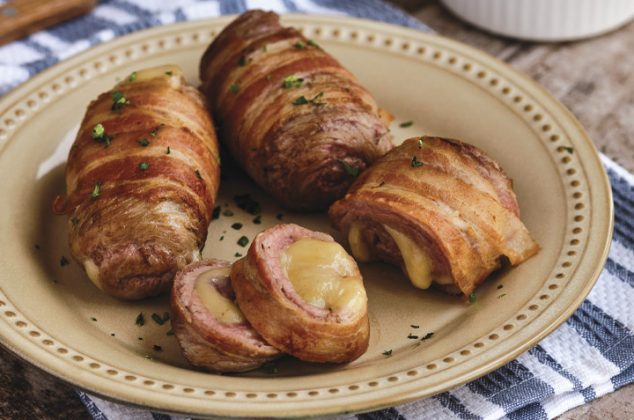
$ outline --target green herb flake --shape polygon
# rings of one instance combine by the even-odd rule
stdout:
[[[252,60],[248,59],[245,55],[241,55],[238,61],[238,65],[241,66],[245,66]]]
[[[137,73],[138,72],[134,71],[128,76],[128,81],[131,82],[135,81],[137,78]]]
[[[261,224],[261,215],[258,215],[251,221],[255,224]]]
[[[241,209],[252,215],[257,215],[261,213],[261,208],[260,204],[247,193],[245,194],[240,194],[234,195],[233,199],[236,205]]]
[[[411,333],[409,333],[407,337],[409,339],[417,339],[420,337],[417,335],[415,335]]]
[[[290,75],[283,79],[282,83],[282,87],[286,89],[294,88],[298,88],[301,87],[302,83],[303,83],[304,79],[296,76],[297,75]]]
[[[94,188],[91,194],[91,198],[94,199],[95,199],[100,196],[101,192],[101,182],[97,181],[94,186]]]
[[[104,127],[100,122],[93,127],[92,132],[92,138],[98,140],[102,138],[105,134],[105,129]]]
[[[150,131],[150,135],[153,137],[156,137],[160,128],[165,124],[162,124]]]
[[[224,235],[221,235],[219,239],[219,241],[223,241],[224,239]]]
[[[153,321],[157,323],[159,325],[163,325],[165,321],[163,319],[160,315],[156,313],[152,313],[151,317]]]
[[[234,255],[234,257],[242,257],[242,254],[238,252],[237,251]]]
[[[313,39],[309,39],[307,42],[307,45],[310,46],[315,47],[313,48],[321,49],[320,45],[316,43]]]
[[[567,151],[569,154],[573,154],[574,150],[572,147],[564,147],[563,149]]]
[[[174,75],[173,74],[173,72],[171,71],[167,71],[166,70],[165,75],[170,76]]]
[[[146,354],[145,356],[144,354],[144,358],[149,360],[153,360],[153,357],[150,355]]]
[[[141,162],[138,166],[138,167],[141,171],[145,171],[149,168],[149,164],[146,162]]]
[[[420,328],[419,325],[418,325],[413,324],[409,326],[414,329],[418,329]]]
[[[231,225],[232,228],[236,230],[240,230],[242,227],[243,226],[242,223],[240,223],[236,222]]]
[[[242,247],[244,247],[249,243],[249,239],[245,236],[241,236],[236,243]]]
[[[262,368],[266,373],[275,374],[279,372],[278,368],[276,364],[272,362],[269,362],[262,365]]]
[[[401,128],[405,128],[409,127],[413,125],[413,121],[408,121],[404,122],[399,124],[399,125]]]
[[[391,349],[389,350],[383,351],[382,354],[387,357],[393,356],[392,355],[393,350]]]
[[[111,107],[112,112],[113,111],[118,111],[122,109],[125,105],[129,104],[129,102],[122,92],[118,91],[114,91],[112,94],[112,99],[113,103]]]
[[[195,171],[196,176],[200,179],[202,179],[202,176],[199,170],[197,168]]]
[[[137,143],[141,145],[143,147],[147,147],[150,143],[146,138],[142,138],[142,139],[137,140]]]
[[[302,49],[306,48],[306,46],[303,42],[299,41],[294,44],[293,45],[294,48],[298,49]]]
[[[161,352],[163,350],[161,346],[156,344],[152,346],[152,349],[156,352]]]
[[[223,216],[230,217],[234,215],[234,213],[229,209],[225,209],[222,213]]]
[[[469,296],[469,303],[472,304],[476,303],[477,299],[477,295],[475,293],[471,293]]]
[[[142,326],[145,324],[145,320],[144,316],[142,312],[140,312],[137,316],[135,322],[136,325],[138,326]],[[140,337],[139,339],[141,339]]]
[[[353,178],[355,178],[359,175],[360,169],[357,167],[352,166],[346,162],[342,160],[337,160],[342,166],[346,173]]]
[[[411,162],[411,166],[415,168],[418,167],[420,167],[424,165],[423,162],[417,160],[416,156],[413,156]]]
[[[219,218],[220,214],[221,207],[220,206],[216,206],[213,210],[212,215],[212,220],[215,220]]]
[[[74,215],[71,219],[71,222],[75,227],[78,223],[79,225],[80,219],[75,216]]]
[[[239,92],[240,88],[241,87],[237,84],[234,83],[229,86],[229,91],[235,94],[237,94]]]
[[[63,267],[64,267],[70,264],[70,261],[64,256],[63,255],[60,259],[60,266]]]
[[[504,293],[502,294],[497,296],[498,299],[500,299],[506,296],[506,293]]]
[[[424,341],[430,339],[434,336],[434,332],[429,332],[431,333],[428,333],[420,339],[422,340],[420,341]]]
[[[303,95],[297,98],[293,101],[293,105],[301,105],[308,104],[309,102],[305,97]]]
[[[166,152],[167,155],[171,154],[171,150],[169,146],[168,145]]]
[[[418,148],[421,149],[423,148],[424,144],[424,139],[422,136],[420,139],[419,137],[418,144]]]

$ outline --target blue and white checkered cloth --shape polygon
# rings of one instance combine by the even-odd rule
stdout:
[[[611,181],[615,207],[614,238],[607,263],[594,289],[573,316],[538,345],[505,366],[471,383],[428,399],[389,409],[344,418],[379,419],[459,418],[478,419],[496,419],[506,416],[512,419],[530,419],[553,418],[574,407],[586,403],[634,381],[634,254],[634,177],[608,158],[602,157]],[[380,0],[225,0],[103,0],[92,13],[0,48],[0,94],[5,93],[40,71],[91,46],[140,29],[187,20],[210,18],[218,15],[239,13],[249,8],[262,8],[279,12],[297,12],[348,15],[390,22],[428,31],[420,22]],[[134,418],[139,419],[168,419],[172,417],[106,401],[82,392],[77,392],[94,419]]]

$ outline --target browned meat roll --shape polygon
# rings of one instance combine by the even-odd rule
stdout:
[[[367,350],[369,337],[369,324],[367,312],[367,299],[361,276],[355,261],[327,234],[311,231],[294,224],[274,226],[256,236],[246,256],[235,263],[232,268],[231,279],[240,308],[255,330],[271,345],[302,360],[316,362],[348,362],[357,358]]]
[[[197,90],[187,85],[179,68],[175,66],[166,66],[133,73],[109,91],[102,94],[89,105],[69,155],[66,170],[67,198],[58,197],[53,209],[68,214],[69,241],[73,258],[83,266],[89,278],[106,293],[123,299],[138,299],[168,291],[177,270],[200,258],[200,251],[204,245],[219,184],[219,161],[217,140],[202,97]]]
[[[172,324],[174,333],[185,357],[192,365],[214,371],[227,372],[237,372],[251,370],[281,355],[279,351],[264,341],[246,320],[237,305],[229,276],[232,268],[228,262],[217,260],[208,260],[191,264],[177,274],[173,286],[171,300]]]
[[[281,26],[275,13],[252,10],[241,15],[221,32],[203,55],[200,66],[200,77],[203,83],[202,90],[206,94],[221,130],[221,137],[234,157],[255,181],[287,208],[298,210],[316,210],[325,208],[336,199],[342,197],[358,172],[363,170],[392,147],[391,137],[374,99],[359,83],[356,78],[320,47],[293,28]]]
[[[460,292],[468,296],[493,271],[499,268],[501,257],[506,257],[512,265],[517,265],[538,252],[539,248],[519,218],[519,208],[510,180],[498,165],[482,151],[473,146],[458,141],[434,137],[410,138],[389,153],[358,178],[345,197],[330,206],[329,215],[335,227],[346,234],[354,256],[358,261],[382,260],[402,267],[414,286],[426,290],[433,282],[450,292]]]

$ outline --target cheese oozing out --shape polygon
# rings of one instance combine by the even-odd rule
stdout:
[[[404,262],[406,272],[412,284],[416,287],[422,289],[426,289],[430,287],[433,281],[432,274],[433,265],[432,260],[428,253],[406,235],[394,229],[384,225],[385,229],[395,242],[400,252]]]
[[[372,261],[372,254],[371,250],[368,246],[362,235],[361,226],[359,223],[352,223],[348,232],[348,242],[350,246],[352,254],[357,261],[364,262],[368,262]]]
[[[337,312],[346,311],[360,311],[366,303],[367,299],[363,283],[355,262],[338,243],[307,238],[303,238],[290,245],[281,255],[281,266],[294,289],[303,300],[309,304],[319,308],[332,310]]]
[[[214,278],[230,276],[230,267],[225,268],[218,268],[209,270],[199,275],[196,280],[194,289],[199,298],[208,311],[218,320],[225,323],[241,323],[245,321],[243,314],[234,302],[221,294],[219,292],[214,283]]]
[[[92,259],[86,259],[83,263],[84,269],[89,279],[93,282],[95,286],[102,290],[103,290],[100,279],[99,268]]]

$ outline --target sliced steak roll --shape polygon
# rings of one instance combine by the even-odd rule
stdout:
[[[255,181],[288,209],[309,211],[324,209],[335,200],[343,196],[354,178],[351,174],[361,171],[393,147],[387,125],[390,118],[387,113],[381,113],[374,99],[352,74],[315,43],[307,39],[296,29],[282,26],[276,13],[251,10],[241,15],[223,30],[204,53],[200,65],[200,77],[203,83],[202,89],[221,128],[221,137],[234,157]]]
[[[171,301],[172,323],[174,333],[186,359],[195,366],[217,372],[239,372],[255,369],[264,363],[280,356],[281,352],[268,344],[249,324],[236,304],[229,276],[231,271],[230,263],[218,260],[207,260],[191,264],[177,274],[172,291]]]
[[[66,168],[66,198],[58,197],[53,209],[68,215],[69,240],[72,256],[85,270],[89,278],[103,291],[118,298],[138,299],[159,294],[169,290],[177,270],[200,258],[219,185],[219,160],[217,140],[201,94],[186,84],[179,67],[165,66],[136,72],[90,103],[70,152]]]
[[[329,235],[311,231],[293,224],[276,225],[256,236],[246,256],[233,264],[231,279],[241,310],[252,325],[271,345],[300,359],[313,362],[349,362],[357,358],[367,350],[369,337],[369,324],[367,310],[367,299],[361,275],[355,262]]]
[[[410,138],[389,153],[358,178],[344,198],[334,203],[329,210],[331,221],[338,230],[347,234],[352,252],[356,259],[364,262],[376,259],[400,266],[416,288],[426,289],[435,282],[448,291],[468,295],[493,271],[500,267],[501,257],[506,257],[512,265],[517,265],[538,252],[539,247],[519,218],[519,208],[510,180],[498,165],[481,150],[459,141],[432,137]]]

